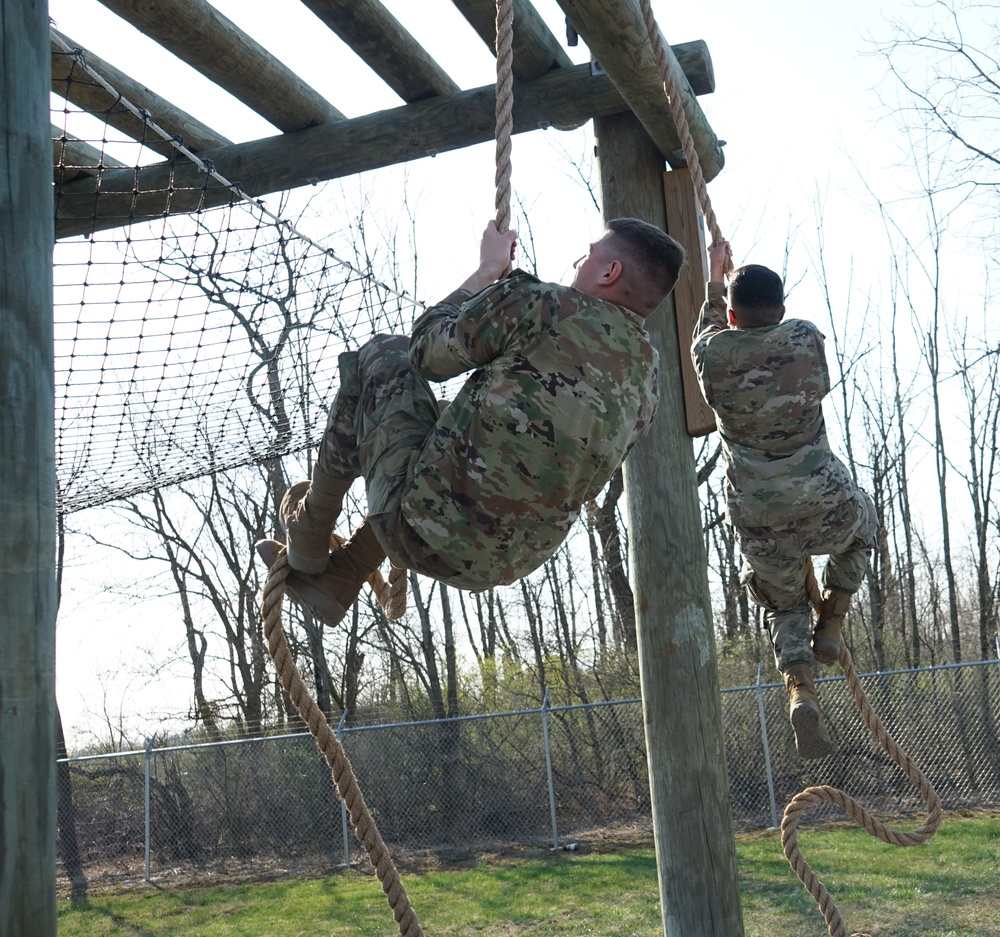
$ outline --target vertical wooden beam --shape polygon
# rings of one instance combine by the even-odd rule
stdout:
[[[671,937],[741,937],[743,930],[722,726],[720,692],[692,442],[686,431],[682,386],[678,366],[679,346],[671,299],[645,323],[661,356],[661,406],[650,432],[626,460],[625,472],[641,678],[654,829],[664,932]],[[634,216],[666,228],[661,155],[633,115],[623,114],[596,119],[604,217]]]
[[[715,414],[704,399],[689,352],[690,341],[705,295],[705,283],[709,274],[702,212],[694,191],[689,169],[678,169],[664,173],[663,179],[667,225],[671,235],[683,245],[687,253],[687,261],[673,294],[679,343],[679,352],[687,430],[690,436],[706,435],[716,428]]]
[[[48,10],[46,0],[2,0],[0,19],[0,245],[0,518],[0,777],[0,935],[56,937],[55,846],[55,721],[54,717],[55,515],[52,313],[52,220]]]

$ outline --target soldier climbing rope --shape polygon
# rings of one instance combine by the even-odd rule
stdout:
[[[920,829],[912,833],[902,833],[890,830],[870,815],[857,801],[838,789],[828,786],[810,787],[794,797],[785,810],[782,826],[782,842],[786,857],[805,887],[816,901],[827,923],[830,937],[846,937],[847,931],[838,908],[803,858],[797,842],[797,827],[803,811],[813,804],[827,802],[838,806],[872,835],[896,846],[914,846],[925,842],[936,832],[941,820],[940,800],[929,781],[889,735],[871,707],[863,691],[846,644],[840,641],[839,661],[858,709],[866,725],[889,756],[914,783],[927,805],[927,820]],[[714,212],[681,101],[681,91],[667,65],[666,50],[653,14],[650,0],[639,1],[653,46],[689,170],[714,245],[724,241]],[[804,585],[818,616],[822,604],[810,561]],[[732,269],[727,257],[726,272]]]

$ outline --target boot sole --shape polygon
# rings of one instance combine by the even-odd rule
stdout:
[[[835,641],[831,638],[821,638],[814,639],[813,648],[813,657],[816,662],[826,665],[830,665],[839,661],[841,645],[840,639]]]
[[[834,746],[831,738],[824,731],[820,723],[820,714],[817,708],[803,704],[795,707],[791,712],[790,717],[794,732],[797,752],[801,758],[809,760],[822,758],[834,753]]]
[[[331,596],[315,587],[292,571],[286,579],[286,587],[288,596],[299,605],[330,626],[334,626],[340,623],[346,615],[348,610]],[[273,541],[263,540],[254,545],[259,556],[270,569],[278,558]]]

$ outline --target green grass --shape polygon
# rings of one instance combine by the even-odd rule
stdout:
[[[425,931],[435,937],[537,935],[592,935],[596,937],[662,937],[655,863],[652,849],[624,849],[619,852],[538,853],[526,858],[483,859],[466,868],[403,874],[404,884]],[[838,903],[849,933],[863,931],[876,937],[995,937],[1000,931],[1000,818],[957,818],[948,818],[931,842],[909,850],[887,846],[854,827],[799,829],[802,853]],[[376,880],[371,875],[349,872],[321,879],[216,887],[139,888],[125,893],[94,896],[85,902],[60,901],[58,937],[125,935],[134,937],[390,937],[398,931]],[[740,837],[737,846],[746,937],[826,935],[823,918],[785,860],[777,833]]]

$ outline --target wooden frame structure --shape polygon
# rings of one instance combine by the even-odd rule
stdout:
[[[714,427],[688,363],[687,340],[706,274],[700,215],[638,0],[557,0],[600,67],[574,65],[529,0],[514,0],[514,132],[596,122],[605,215],[642,217],[668,230],[688,246],[690,261],[672,316],[654,316],[651,331],[661,351],[662,406],[651,436],[631,455],[626,468],[631,526],[644,531],[632,550],[646,729],[664,927],[674,937],[737,937],[742,934],[708,585],[690,437]],[[104,5],[268,120],[278,132],[263,139],[234,143],[92,53],[85,57],[128,99],[254,197],[491,140],[494,133],[494,87],[461,89],[378,0],[300,0],[349,45],[404,102],[396,108],[350,119],[205,0],[100,0]],[[4,738],[0,769],[5,784],[30,782],[38,800],[30,807],[3,794],[0,894],[16,896],[0,930],[16,936],[18,920],[32,920],[34,933],[49,937],[49,897],[55,894],[52,842],[39,843],[31,869],[10,848],[11,808],[29,812],[36,835],[55,835],[51,736],[28,768],[8,744],[51,718],[52,675],[42,673],[34,717],[0,711]],[[4,59],[27,64],[4,73],[13,86],[0,87],[5,136],[50,145],[43,125],[12,102],[44,100],[50,87],[84,109],[104,109],[113,101],[101,88],[66,81],[73,39],[57,34],[48,50],[35,0],[2,0],[19,32],[4,38]],[[155,162],[138,170],[105,162],[99,179],[85,170],[61,179],[54,235],[69,237],[195,206],[175,195],[167,206],[161,185],[171,171],[180,183],[188,169]],[[54,523],[51,453],[42,442],[53,423],[41,414],[31,446],[4,443],[3,490],[21,492],[22,452],[33,452],[38,511],[5,525],[5,563],[16,543],[38,580],[50,574]],[[706,180],[717,175],[723,164],[721,148],[696,99],[714,89],[714,74],[704,41],[669,47],[669,68],[682,79],[684,110]],[[38,586],[34,599],[4,610],[4,642],[30,634],[25,652],[0,655],[0,707],[8,706],[9,690],[20,679],[27,659],[48,661],[54,648],[53,609]],[[23,207],[2,205],[3,242],[18,240],[31,257],[2,253],[3,298],[26,328],[38,330],[50,307],[36,295],[10,298],[9,277],[49,262],[50,218],[22,241]],[[494,47],[496,0],[451,0],[487,46]],[[147,139],[141,119],[116,108],[108,119],[133,139]],[[29,361],[34,383],[51,387],[52,361],[39,351]],[[0,413],[8,412],[11,362],[5,359]],[[35,180],[34,210],[50,196],[49,180]],[[204,197],[228,201],[229,191],[221,186]],[[8,178],[17,157],[7,144]],[[81,164],[86,165],[86,144],[78,145]]]

